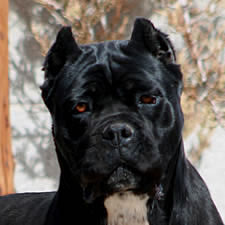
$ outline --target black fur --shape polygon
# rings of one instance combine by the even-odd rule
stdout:
[[[104,199],[115,192],[130,191],[137,195],[147,194],[149,198],[147,204],[149,225],[223,225],[222,221],[212,200],[204,182],[185,156],[182,139],[183,115],[180,104],[180,98],[182,90],[182,74],[179,67],[176,63],[175,51],[167,35],[156,29],[150,21],[142,18],[137,18],[130,40],[105,42],[86,45],[78,45],[73,37],[70,27],[64,27],[59,33],[55,42],[48,52],[44,65],[45,75],[45,81],[41,88],[43,99],[51,114],[53,123],[53,133],[58,159],[61,169],[60,185],[56,193],[19,194],[0,197],[0,225],[55,225],[78,224],[107,225],[107,212],[104,206]],[[84,112],[79,112],[75,106],[81,107]]]

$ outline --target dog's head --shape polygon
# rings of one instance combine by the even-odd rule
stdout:
[[[44,64],[45,74],[45,81],[42,87],[42,96],[52,116],[53,124],[53,134],[62,171],[71,174],[72,179],[83,188],[85,195],[85,200],[92,201],[101,196],[105,196],[115,192],[130,190],[136,192],[152,194],[155,185],[159,183],[181,141],[181,133],[183,125],[183,117],[180,105],[180,98],[182,87],[182,77],[179,66],[175,64],[175,53],[171,43],[166,35],[155,28],[151,22],[145,19],[137,18],[130,40],[114,41],[85,45],[78,45],[73,37],[69,27],[62,28],[57,37],[56,41],[49,51]]]

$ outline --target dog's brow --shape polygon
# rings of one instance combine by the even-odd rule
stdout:
[[[121,79],[118,83],[122,84],[120,86],[124,88],[124,89],[128,91],[145,92],[149,91],[150,92],[154,93],[158,95],[161,95],[161,92],[159,88],[158,87],[157,82],[155,82],[152,80],[150,80],[142,78],[143,76],[143,74],[126,74],[123,79]]]

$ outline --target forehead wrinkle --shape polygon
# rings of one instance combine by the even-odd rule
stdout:
[[[121,41],[110,41],[108,42],[100,43],[88,45],[81,45],[82,53],[80,57],[74,63],[67,65],[64,70],[64,75],[58,77],[58,86],[61,90],[57,96],[61,98],[65,95],[66,90],[70,89],[71,90],[80,90],[80,91],[92,81],[97,83],[97,86],[102,83],[108,88],[112,89],[117,84],[116,80],[121,72],[119,68],[125,68],[129,65],[122,65],[117,63],[114,56],[118,58],[130,58],[125,54],[121,48]]]
[[[82,88],[86,86],[90,83],[99,82],[99,81],[103,82],[107,81],[112,84],[112,75],[109,67],[109,63],[108,54],[105,44],[101,43],[96,43],[98,44],[84,45],[81,46],[83,53],[78,61],[79,61],[79,65],[78,66],[76,61],[73,65],[73,69],[67,72],[67,76],[69,81],[70,79],[70,84],[68,84],[68,88],[72,86],[76,87],[77,88]]]
[[[110,67],[110,63],[111,59],[110,52],[113,51],[113,42],[108,42],[104,43],[92,44],[91,46],[94,52],[94,57],[95,55],[96,62],[92,67],[93,70],[102,74],[109,84],[112,84],[112,76],[113,78],[112,72]]]
[[[132,71],[137,67],[133,65],[137,63],[129,53],[123,50],[129,48],[126,41],[107,41],[109,42],[95,43],[90,45],[86,45],[82,46],[83,50],[86,52],[91,51],[92,53],[91,55],[94,61],[91,65],[86,65],[85,71],[82,72],[82,77],[88,80],[94,78],[95,74],[98,74],[98,80],[101,73],[102,79],[106,81],[111,86],[115,86],[120,78],[125,72]],[[140,68],[140,63],[138,63],[138,66]]]
[[[146,80],[154,80],[158,83],[161,79],[161,76],[155,67],[155,61],[151,55],[147,54],[142,54],[139,52],[131,53],[133,52],[127,51],[131,48],[127,45],[127,42],[119,41],[110,41],[108,42],[100,43],[88,45],[84,45],[81,47],[83,52],[82,56],[79,61],[79,66],[75,63],[72,70],[68,73],[68,77],[72,78],[73,76],[73,81],[68,84],[68,88],[72,86],[78,88],[88,88],[89,84],[96,83],[96,87],[101,87],[103,82],[107,87],[106,89],[117,89],[118,84],[121,87],[120,83],[124,82],[128,79],[134,80],[139,80],[139,84],[142,80],[146,85]]]
[[[130,66],[129,61],[130,56],[125,53],[127,52],[124,52],[124,48],[127,47],[127,41],[107,41],[109,42],[100,43],[92,45],[93,49],[94,48],[96,60],[96,63],[102,66],[104,74],[105,77],[109,84],[114,85],[118,79],[123,73],[125,68],[125,70]],[[120,62],[125,62],[124,64]]]

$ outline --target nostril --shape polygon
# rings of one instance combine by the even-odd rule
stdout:
[[[115,136],[115,135],[112,129],[106,128],[103,132],[103,138],[107,140],[111,140],[110,141],[114,140]]]
[[[133,135],[133,131],[130,127],[126,126],[121,130],[121,136],[124,138],[129,138]]]
[[[115,136],[115,134],[112,130],[108,130],[108,132],[107,136],[109,140],[114,140]]]

